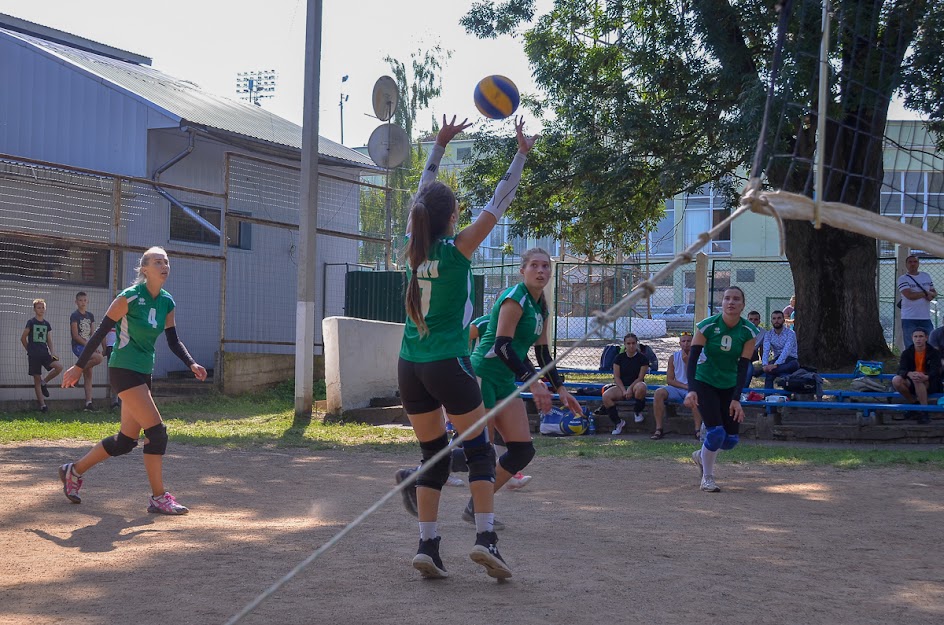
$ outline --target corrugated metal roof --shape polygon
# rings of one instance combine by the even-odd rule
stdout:
[[[75,66],[100,77],[110,83],[137,96],[162,112],[186,122],[297,150],[301,150],[302,132],[301,127],[258,106],[209,93],[194,83],[167,75],[151,67],[107,57],[10,30],[0,29],[0,33],[8,35],[54,55]],[[319,137],[319,152],[322,156],[373,169],[378,167],[366,156],[323,137]]]

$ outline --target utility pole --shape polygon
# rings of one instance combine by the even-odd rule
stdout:
[[[343,146],[344,142],[344,118],[343,114],[344,108],[344,103],[349,99],[349,95],[345,94],[343,91],[343,83],[347,81],[349,77],[348,75],[344,75],[341,79],[342,87],[339,104],[340,112],[340,142]]]

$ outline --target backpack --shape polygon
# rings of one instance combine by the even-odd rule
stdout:
[[[877,376],[863,376],[854,379],[851,383],[850,386],[853,390],[861,392],[887,392],[886,384],[885,386]]]
[[[601,357],[599,371],[603,372],[612,373],[613,369],[613,364],[622,347],[620,344],[611,344],[604,347]]]
[[[639,343],[639,351],[649,360],[649,372],[653,373],[659,370],[659,360],[652,348],[647,345]]]
[[[802,368],[788,375],[776,379],[777,383],[786,391],[796,393],[822,395],[822,378],[816,373]]]

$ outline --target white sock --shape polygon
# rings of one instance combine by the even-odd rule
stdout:
[[[74,476],[80,478],[83,474],[78,472],[75,468],[74,464],[71,468],[71,471]]]
[[[435,538],[438,536],[437,521],[431,522],[419,522],[420,540],[430,540]]]
[[[474,513],[475,520],[476,532],[479,533],[488,531],[489,532],[494,531],[494,513]]]
[[[713,477],[713,468],[718,451],[711,451],[704,447],[701,448],[701,456],[704,469],[703,475]]]

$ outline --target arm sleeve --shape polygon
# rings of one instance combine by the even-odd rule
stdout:
[[[741,386],[744,379],[746,379],[748,369],[751,365],[750,359],[742,356],[738,359],[737,376],[738,384],[737,393],[737,397],[736,399],[740,397]]]
[[[688,387],[691,389],[692,385],[695,380],[695,376],[697,371],[697,363],[703,351],[703,345],[693,345],[691,348],[687,368]]]
[[[494,349],[497,356],[514,374],[517,380],[521,382],[525,382],[533,376],[536,371],[526,356],[523,361],[519,358],[512,348],[512,338],[507,336],[497,336],[495,342]]]
[[[93,354],[101,344],[108,332],[115,327],[116,322],[106,315],[99,326],[95,333],[88,339],[76,364],[77,368],[84,369]]]
[[[164,331],[168,346],[173,353],[185,364],[190,367],[196,363],[183,344],[179,339],[177,334],[176,327],[167,327]]]
[[[440,163],[445,151],[445,148],[434,143],[429,154],[426,165],[421,175],[418,187],[418,191],[428,184],[436,180],[438,173]]]
[[[536,358],[538,362],[538,367],[543,368],[553,361],[547,344],[534,346]],[[564,382],[563,378],[554,365],[548,372],[545,378],[546,381],[550,382],[555,389],[559,389],[563,386]]]
[[[789,332],[785,338],[785,343],[777,359],[774,364],[779,365],[784,363],[788,357],[797,357],[797,347],[795,333]]]
[[[489,212],[499,220],[505,211],[514,199],[521,177],[526,158],[525,154],[517,153],[514,158],[505,175],[499,182],[493,196],[483,210]]]

